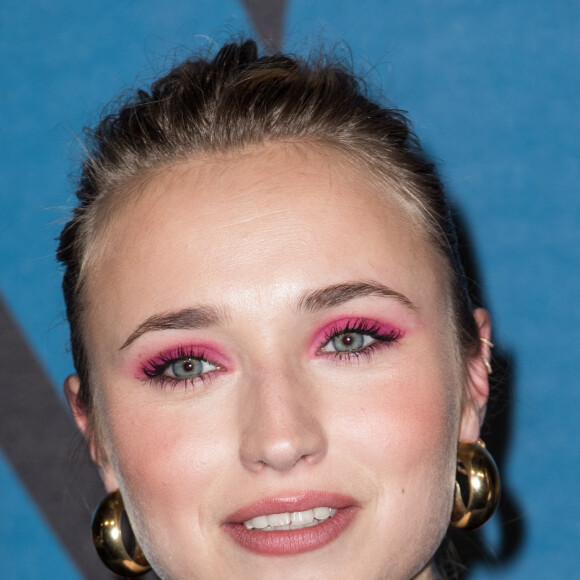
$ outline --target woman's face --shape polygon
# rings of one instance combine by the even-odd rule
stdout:
[[[392,204],[378,203],[376,193],[334,151],[272,144],[226,158],[197,160],[158,174],[135,200],[118,211],[104,241],[108,250],[90,273],[87,337],[107,484],[108,488],[120,487],[137,537],[154,568],[166,578],[300,578],[367,579],[429,577],[428,563],[447,528],[453,492],[456,442],[460,434],[462,378],[456,361],[440,264]]]

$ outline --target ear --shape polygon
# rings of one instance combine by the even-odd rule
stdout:
[[[65,379],[64,386],[64,392],[68,403],[72,413],[73,418],[79,430],[89,444],[90,440],[88,436],[88,416],[84,407],[81,403],[79,394],[81,384],[78,375],[70,375]],[[94,461],[93,449],[91,449],[91,455]]]
[[[489,393],[489,377],[486,362],[491,360],[491,348],[486,342],[480,340],[477,352],[468,362],[464,399],[459,434],[459,439],[473,441],[479,437],[480,429],[484,419]],[[490,340],[491,332],[491,323],[489,314],[484,308],[479,308],[472,312],[478,329],[480,339]]]
[[[64,388],[65,395],[73,416],[75,422],[86,441],[93,461],[98,468],[107,491],[113,491],[119,488],[117,479],[103,449],[99,445],[95,438],[94,427],[85,407],[81,402],[80,395],[81,382],[78,375],[70,375],[65,379]]]

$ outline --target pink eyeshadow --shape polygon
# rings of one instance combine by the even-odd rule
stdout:
[[[372,329],[381,335],[395,334],[398,338],[402,338],[405,333],[400,327],[391,323],[383,322],[375,317],[355,316],[350,317],[339,317],[328,322],[325,322],[323,326],[314,332],[310,341],[308,350],[311,354],[315,354],[324,344],[329,337],[346,329],[347,327],[351,329],[361,326],[366,329]]]
[[[225,369],[230,369],[232,365],[230,359],[223,354],[222,350],[208,343],[198,343],[188,344],[187,341],[180,341],[180,344],[167,348],[150,348],[139,353],[136,360],[134,359],[130,362],[129,373],[137,379],[148,379],[145,370],[152,370],[152,367],[166,364],[169,360],[189,356],[205,359]]]

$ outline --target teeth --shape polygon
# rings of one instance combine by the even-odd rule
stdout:
[[[264,515],[257,516],[242,523],[248,529],[258,529],[266,531],[299,529],[316,525],[335,515],[337,510],[333,508],[323,507],[315,508],[299,512]]]
[[[324,507],[317,507],[319,508],[314,508],[313,513],[314,518],[318,519],[319,520],[324,520],[329,518],[330,516],[330,508]]]
[[[262,529],[268,527],[268,517],[266,516],[260,516],[253,518],[252,524],[253,523],[253,528]]]
[[[292,516],[292,525],[303,525],[308,524],[312,522],[314,518],[313,514],[313,510],[310,509],[302,512],[293,512],[291,518]]]
[[[267,516],[268,524],[270,527],[277,526],[289,525],[292,519],[289,513],[284,513],[282,514],[274,514]]]

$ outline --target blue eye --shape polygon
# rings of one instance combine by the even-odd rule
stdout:
[[[217,366],[203,359],[197,358],[183,358],[169,363],[166,368],[163,374],[170,377],[181,380],[195,378],[218,368]]]
[[[142,370],[144,378],[161,387],[167,386],[185,388],[195,388],[205,381],[213,378],[216,371],[224,371],[223,367],[207,359],[212,357],[211,352],[207,358],[204,350],[196,347],[185,347],[181,346],[159,355],[154,359],[147,361]]]
[[[375,341],[375,338],[369,334],[358,332],[345,332],[332,337],[322,349],[323,352],[332,352],[345,353],[357,351],[366,347]]]
[[[324,343],[318,353],[331,355],[339,359],[357,359],[370,356],[374,352],[387,347],[398,341],[402,334],[400,330],[371,319],[349,320],[346,324],[339,322],[327,331]]]

